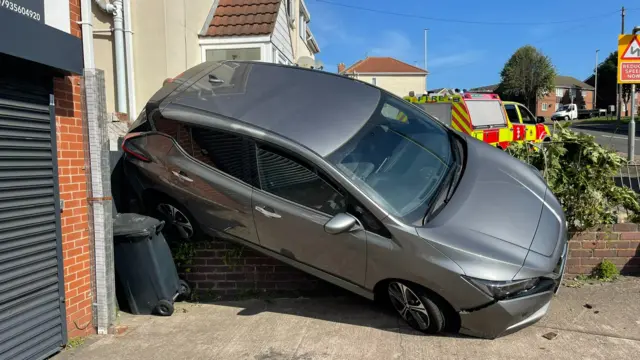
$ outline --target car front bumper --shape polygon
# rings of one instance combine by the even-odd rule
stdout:
[[[499,301],[477,310],[471,311],[465,311],[460,313],[461,325],[460,333],[472,336],[492,339],[509,334],[535,323],[541,319],[548,311],[554,291],[551,289],[546,291],[523,297]]]

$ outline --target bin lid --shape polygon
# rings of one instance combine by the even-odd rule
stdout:
[[[152,217],[134,213],[119,213],[113,220],[113,236],[116,237],[120,236],[129,237],[148,236],[156,232],[159,225],[161,225],[162,221]]]

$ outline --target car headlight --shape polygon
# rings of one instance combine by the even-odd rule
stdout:
[[[463,277],[468,281],[493,298],[499,300],[514,296],[532,289],[540,282],[540,278],[534,278],[522,280],[510,281],[493,281],[467,277]]]

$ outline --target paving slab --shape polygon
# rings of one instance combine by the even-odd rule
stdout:
[[[170,317],[121,315],[119,322],[130,327],[123,335],[95,336],[77,349],[61,352],[55,360],[74,359],[90,360],[97,359],[238,359],[273,360],[364,359],[638,359],[640,346],[640,278],[626,278],[618,282],[571,288],[563,287],[553,303],[549,314],[538,324],[494,341],[458,336],[425,336],[409,328],[392,313],[382,310],[366,300],[353,296],[334,298],[255,300],[206,304],[177,304],[176,313]],[[543,335],[554,332],[558,336],[548,341]]]

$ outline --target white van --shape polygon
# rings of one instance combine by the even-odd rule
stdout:
[[[554,114],[553,112],[551,119],[554,120],[573,120],[578,119],[578,110],[576,104],[566,104],[560,106]]]

